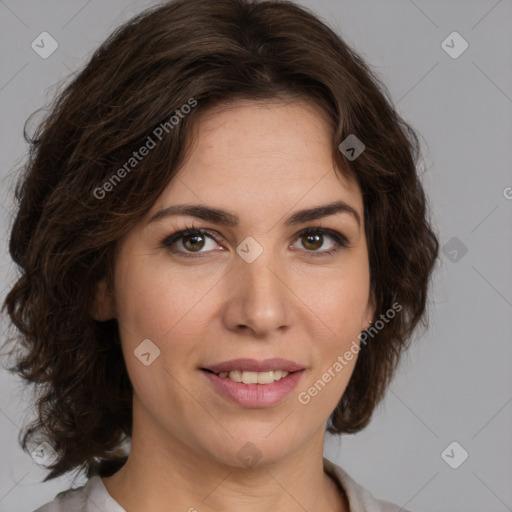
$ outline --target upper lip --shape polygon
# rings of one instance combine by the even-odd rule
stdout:
[[[204,367],[202,369],[210,370],[215,373],[219,373],[228,371],[245,371],[262,372],[272,370],[282,370],[292,372],[304,369],[304,366],[293,361],[280,358],[274,358],[262,360],[258,360],[245,358],[239,358]]]

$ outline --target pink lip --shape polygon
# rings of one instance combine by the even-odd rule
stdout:
[[[235,382],[228,378],[220,377],[214,373],[202,369],[202,372],[222,395],[236,403],[246,407],[261,408],[276,405],[296,387],[305,370],[301,369],[294,372],[276,382],[267,384],[247,384]],[[267,366],[264,369],[272,369]],[[284,367],[274,368],[279,369]]]
[[[295,372],[304,369],[304,366],[289,360],[278,358],[267,359],[258,361],[254,359],[241,358],[227,361],[217,364],[208,366],[203,368],[218,374],[225,371],[233,371],[240,370],[260,372],[272,370],[282,370],[290,372]]]

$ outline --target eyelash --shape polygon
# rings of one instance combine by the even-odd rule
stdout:
[[[176,232],[168,236],[162,240],[162,246],[166,248],[171,252],[189,258],[203,257],[204,253],[183,252],[172,248],[173,245],[181,239],[187,236],[205,236],[211,238],[218,244],[219,243],[215,236],[215,232],[207,229],[196,228],[192,226]],[[312,258],[331,256],[342,248],[347,248],[352,246],[345,236],[336,231],[324,228],[307,228],[299,233],[297,238],[301,238],[306,236],[323,235],[328,235],[333,239],[336,245],[333,249],[321,251],[310,251],[306,250],[308,257],[314,257]]]

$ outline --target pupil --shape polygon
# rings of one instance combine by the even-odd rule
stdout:
[[[315,249],[321,246],[321,239],[321,235],[307,235],[306,238],[308,240],[305,246],[310,245],[310,240],[317,240],[315,245],[315,241],[312,242],[313,247],[309,247]]]
[[[200,239],[202,238],[202,235],[187,235],[189,236],[185,237],[185,246],[190,249],[194,250],[194,242],[191,248],[189,247],[187,247],[187,240]],[[200,249],[202,248],[202,244],[199,248],[196,244],[196,248]],[[203,244],[204,246],[204,242],[203,240]]]

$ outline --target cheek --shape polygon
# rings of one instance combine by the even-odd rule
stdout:
[[[331,275],[324,279],[318,281],[319,285],[313,293],[304,294],[304,302],[317,316],[318,325],[324,324],[324,329],[328,334],[327,339],[337,343],[348,337],[352,337],[360,332],[361,321],[364,316],[369,301],[369,280],[368,271],[363,264],[350,266],[335,276]]]
[[[350,362],[346,361],[343,365],[337,359],[339,353],[331,354],[322,364],[318,365],[310,376],[298,390],[296,398],[300,409],[308,419],[317,418],[323,423],[337,406],[345,391],[354,369],[356,360],[356,355]],[[343,355],[344,351],[339,352]]]
[[[368,267],[364,264],[366,259],[362,258],[343,268],[336,278],[321,281],[322,287],[304,301],[314,314],[309,313],[312,324],[316,326],[310,337],[316,341],[312,346],[313,362],[314,369],[307,382],[307,388],[300,389],[306,393],[304,400],[310,400],[313,407],[319,410],[332,410],[341,398],[353,372],[359,352],[360,341],[358,337],[361,331],[361,323],[365,315],[369,297],[369,280]]]
[[[206,299],[208,283],[197,279],[187,279],[186,273],[176,271],[172,272],[164,265],[153,264],[149,266],[144,258],[132,258],[129,262],[120,261],[116,275],[116,295],[118,319],[122,340],[122,345],[128,373],[134,389],[142,401],[154,410],[154,415],[158,414],[159,401],[164,397],[171,404],[177,407],[180,400],[179,386],[175,382],[176,375],[183,370],[183,363],[193,360],[193,352],[198,350],[197,346],[190,342],[192,338],[197,337],[198,323],[193,321],[201,305],[201,298]],[[146,345],[150,354],[149,359],[155,361],[146,366],[136,355],[142,353],[141,344],[148,338],[157,348],[150,344]],[[159,355],[153,359],[153,353]]]
[[[189,315],[197,316],[198,306],[208,300],[208,293],[219,278],[211,275],[205,275],[204,271],[179,268],[178,265],[160,264],[159,260],[150,265],[142,258],[133,258],[128,265],[119,264],[116,279],[118,320],[131,333],[147,337],[153,336],[163,342],[173,332],[180,329],[182,324],[189,322]]]

